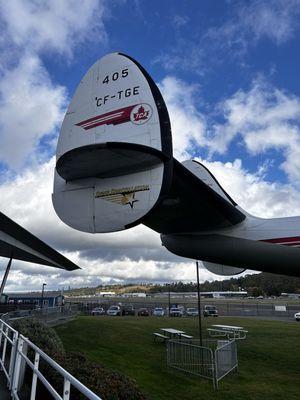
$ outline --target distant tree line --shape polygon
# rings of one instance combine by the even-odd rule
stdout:
[[[200,291],[206,292],[211,291],[231,291],[246,290],[249,296],[253,296],[256,297],[261,295],[268,296],[279,296],[282,292],[293,293],[300,293],[300,278],[291,277],[266,273],[261,273],[259,274],[254,274],[241,277],[232,278],[223,280],[224,281],[216,280],[211,282],[207,281],[200,284]],[[124,292],[124,288],[128,288],[131,292],[140,292],[144,291],[150,294],[160,292],[189,292],[193,292],[197,291],[197,286],[195,282],[178,282],[161,284],[143,283],[128,283],[123,285],[119,284],[115,285],[100,285],[96,287],[89,287],[73,289],[65,292],[66,294],[77,295],[93,295],[97,292],[104,290],[115,291],[116,293],[120,293]]]
[[[253,274],[242,277],[232,278],[221,281],[216,280],[211,282],[207,281],[200,284],[200,291],[231,291],[246,290],[249,296],[254,296],[256,297],[261,295],[272,296],[279,296],[282,292],[293,293],[300,293],[300,278],[290,277],[282,275],[278,275],[267,273],[262,273],[258,274]],[[169,291],[174,292],[193,292],[197,291],[197,285],[193,282],[185,283],[180,281],[174,283],[159,285],[154,285],[153,284],[148,293],[165,292]]]

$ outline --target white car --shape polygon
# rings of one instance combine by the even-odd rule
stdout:
[[[177,307],[172,307],[170,310],[169,316],[170,315],[172,317],[182,317],[183,313],[182,309]]]
[[[107,311],[107,315],[110,316],[121,316],[121,308],[118,306],[110,306],[108,310]]]
[[[300,312],[298,312],[294,314],[294,316],[295,320],[300,322]]]
[[[103,315],[105,314],[105,310],[101,307],[98,307],[94,308],[91,312],[92,315],[94,316],[99,315]]]
[[[187,308],[186,311],[186,315],[189,316],[198,316],[198,309],[196,308]]]
[[[204,307],[203,314],[204,317],[212,316],[214,317],[218,317],[218,308],[217,310],[216,306],[209,305],[205,305]]]
[[[165,312],[163,308],[155,308],[153,312],[153,315],[156,316],[164,316],[165,314]]]

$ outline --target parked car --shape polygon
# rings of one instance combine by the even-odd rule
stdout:
[[[105,312],[104,308],[100,307],[98,307],[94,308],[91,312],[91,313],[93,316],[100,315],[104,315],[105,313]]]
[[[123,306],[122,309],[122,314],[123,316],[130,315],[135,316],[135,310],[133,306],[127,305],[128,306]]]
[[[173,307],[171,308],[170,309],[170,316],[173,317],[182,317],[183,313],[182,309],[181,309],[177,307]]]
[[[121,316],[121,314],[122,312],[120,307],[118,306],[110,306],[108,310],[107,311],[107,315],[112,316]]]
[[[295,313],[294,317],[296,321],[300,322],[300,312],[296,312],[298,313]]]
[[[144,308],[140,308],[138,311],[137,315],[140,316],[149,316],[149,313],[148,309]]]
[[[191,308],[187,308],[186,311],[186,315],[189,316],[198,316],[198,309],[196,308],[189,307]]]
[[[153,315],[156,316],[164,316],[165,314],[165,312],[163,308],[155,308],[153,312]]]
[[[214,317],[218,317],[218,311],[216,307],[216,306],[209,305],[205,305],[204,307],[203,314],[204,317],[212,316]]]

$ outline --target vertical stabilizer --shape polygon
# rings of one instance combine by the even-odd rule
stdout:
[[[88,232],[108,232],[122,230],[140,223],[168,190],[171,182],[172,166],[172,148],[170,122],[166,107],[158,88],[144,69],[134,60],[122,54],[114,53],[102,58],[93,65],[81,81],[68,108],[62,127],[57,148],[57,160],[54,184],[53,203],[57,214],[66,223],[76,229]]]

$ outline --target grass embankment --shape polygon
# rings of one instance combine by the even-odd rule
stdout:
[[[168,327],[180,329],[196,336],[197,330],[197,319],[185,318],[125,317],[111,317],[81,317],[56,329],[64,344],[67,351],[81,351],[90,359],[123,373],[135,379],[141,388],[153,400],[193,400],[198,398],[208,400],[277,400],[281,399],[288,400],[299,399],[300,377],[300,323],[292,322],[265,321],[253,319],[223,317],[216,319],[204,319],[203,324],[204,330],[209,324],[218,323],[242,326],[249,331],[247,339],[238,343],[239,372],[230,374],[220,382],[219,391],[215,392],[210,381],[166,367],[166,350],[163,344],[153,342],[152,332],[159,332],[159,328]]]

